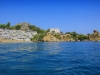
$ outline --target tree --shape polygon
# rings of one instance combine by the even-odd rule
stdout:
[[[15,29],[15,27],[13,26],[11,26],[10,29],[11,30]]]
[[[78,40],[82,41],[88,39],[88,36],[82,34],[78,34]]]
[[[34,36],[31,40],[34,41],[42,41],[44,36],[46,36],[46,33],[40,33],[42,34],[38,34]]]
[[[55,34],[54,37],[59,38],[57,39],[61,40],[61,35],[59,34]]]
[[[6,25],[4,24],[0,24],[0,28],[5,29],[6,27]]]
[[[10,23],[9,21],[6,25],[6,28],[9,29],[10,29],[11,25],[10,27]]]
[[[22,25],[17,24],[19,25],[15,25],[14,29],[19,30],[20,30],[21,26]]]
[[[90,40],[90,34],[88,32],[87,36],[87,40]]]
[[[47,29],[46,32],[49,32],[50,30],[51,29]]]
[[[4,28],[9,29],[10,29],[10,22],[6,23],[8,24],[0,24],[0,28],[6,29]]]
[[[31,25],[29,26],[30,30],[35,31],[37,31],[38,34],[43,33],[46,31],[38,27],[34,26],[36,25]]]
[[[64,34],[71,34],[71,32],[67,32]]]
[[[9,27],[10,27],[10,23],[9,21],[6,25]]]
[[[75,32],[74,32],[70,33],[70,34],[75,41],[77,39],[77,35],[79,35]]]

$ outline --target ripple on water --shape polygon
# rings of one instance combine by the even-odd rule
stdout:
[[[4,43],[0,44],[0,74],[5,75],[48,75],[46,74],[51,75],[100,75],[100,42],[46,42],[42,43]]]

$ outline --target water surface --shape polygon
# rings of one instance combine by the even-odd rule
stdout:
[[[100,42],[42,42],[36,42],[34,43],[1,43],[0,46],[0,75],[100,75]]]

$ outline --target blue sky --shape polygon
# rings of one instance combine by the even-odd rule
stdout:
[[[69,32],[75,31],[79,33],[84,33],[82,34],[91,33],[95,29],[99,31],[100,31],[100,0],[0,0],[0,24],[5,24],[10,21],[12,26],[13,25],[14,25],[21,22],[30,22],[28,23],[33,24],[43,29],[54,28],[60,28],[61,31],[66,32],[71,31]]]

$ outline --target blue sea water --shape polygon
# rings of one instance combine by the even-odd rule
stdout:
[[[36,42],[34,43],[0,43],[0,75],[100,75],[100,42]]]

